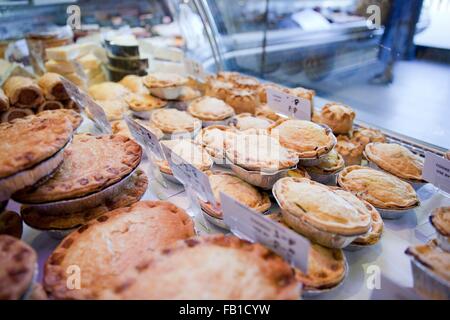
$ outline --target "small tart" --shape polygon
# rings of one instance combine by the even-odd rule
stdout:
[[[218,218],[222,218],[222,213],[220,210],[220,193],[223,192],[235,200],[258,212],[262,213],[268,210],[271,206],[271,202],[267,193],[259,190],[231,173],[221,172],[207,172],[216,203],[219,207],[219,211],[209,203],[200,202],[203,209],[212,215]]]
[[[168,202],[158,201],[141,201],[130,206],[110,211],[86,224],[66,237],[53,252],[47,261],[44,271],[44,285],[46,290],[53,299],[96,299],[102,291],[110,289],[114,280],[122,274],[148,258],[157,250],[165,247],[178,240],[190,238],[195,234],[192,220],[183,210]],[[67,285],[70,267],[74,265],[78,266],[82,273],[80,289],[70,289]]]
[[[351,166],[346,168],[338,175],[338,182],[340,186],[346,190],[351,192],[361,199],[365,200],[377,208],[386,209],[406,209],[415,207],[420,203],[416,193],[411,185],[390,174],[377,170],[361,166]]]
[[[126,275],[117,284],[114,289],[104,293],[102,298],[107,299],[195,299],[202,300],[206,299],[229,300],[272,300],[276,299],[285,300],[298,299],[300,292],[292,270],[288,263],[271,251],[259,244],[253,244],[233,236],[215,235],[198,237],[180,241],[173,245],[161,250],[143,263],[136,265],[134,274]]]
[[[148,89],[144,85],[142,77],[135,75],[128,75],[123,78],[122,79],[119,83],[120,84],[127,88],[127,89],[133,93],[138,94],[147,94],[149,93]]]
[[[187,85],[188,79],[184,77],[174,73],[153,73],[149,74],[143,78],[143,84],[149,88],[164,88],[182,86]]]
[[[364,147],[368,144],[374,142],[383,142],[381,143],[387,142],[385,135],[379,130],[374,129],[370,128],[359,128],[353,132],[353,136],[352,139],[355,143],[360,144]]]
[[[148,94],[131,94],[125,98],[126,103],[127,103],[130,110],[138,112],[146,111],[150,111],[156,109],[161,108],[167,105],[167,101],[161,99],[153,96],[147,93]]]
[[[110,100],[123,100],[126,96],[130,94],[130,91],[126,87],[119,83],[111,82],[105,82],[96,84],[89,87],[88,92],[91,97],[95,100],[101,100],[99,101]]]
[[[234,109],[227,104],[223,101],[219,99],[212,97],[205,96],[205,97],[198,98],[191,102],[188,107],[187,112],[193,116],[203,121],[219,121],[224,120],[234,115]]]
[[[74,131],[80,126],[83,120],[82,116],[77,112],[73,110],[65,109],[60,109],[56,110],[49,110],[43,111],[39,114],[53,114],[57,116],[61,115],[67,117],[71,123]]]
[[[213,79],[212,79],[207,82],[205,93],[206,96],[211,96],[222,100],[226,100],[226,98],[234,87],[232,83]]]
[[[259,116],[255,116],[249,113],[242,113],[235,116],[232,123],[233,123],[234,127],[242,131],[250,129],[268,129],[275,122],[267,118]]]
[[[328,125],[332,129],[335,134],[345,134],[351,132],[356,114],[351,108],[342,104],[336,103],[328,103],[322,108],[321,113],[321,123]]]
[[[131,139],[134,139],[125,121],[121,120],[119,120],[111,122],[112,133],[114,134],[121,135],[127,137]],[[150,122],[138,119],[133,120],[137,122],[153,133],[155,134],[158,139],[162,139],[163,135],[164,135],[162,131],[157,127],[150,123]]]
[[[236,88],[248,90],[258,90],[258,89],[260,85],[259,81],[257,79],[250,77],[244,77],[240,76],[242,77],[235,77],[231,80],[234,84]]]
[[[336,139],[333,134],[321,126],[312,122],[301,120],[280,120],[270,127],[269,130],[274,136],[279,136],[279,140],[282,146],[283,146],[298,153],[300,158],[314,158],[319,157],[331,151],[336,143]]]
[[[213,164],[213,160],[202,146],[189,139],[178,139],[174,140],[165,140],[160,142],[169,148],[173,152],[187,162],[191,164],[200,170],[203,171],[209,170]],[[167,160],[162,160],[157,162],[161,171],[167,174],[172,174],[172,170],[171,170]]]
[[[369,212],[361,212],[326,186],[312,181],[305,178],[294,178],[288,177],[277,181],[273,187],[273,191],[284,213],[286,213],[311,225],[320,230],[346,236],[360,235],[369,231],[371,219]],[[295,225],[291,223],[290,219],[284,219],[290,226],[296,229]]]
[[[72,144],[68,146],[64,153],[64,162],[54,175],[44,183],[35,188],[27,189],[20,191],[12,196],[19,202],[28,203],[44,203],[80,197],[99,191],[119,181],[123,178],[128,175],[139,165],[142,155],[142,149],[137,143],[130,139],[119,135],[108,135],[94,136],[90,134],[79,134],[74,136]]]
[[[338,172],[344,168],[345,166],[345,162],[342,156],[334,149],[333,149],[325,156],[320,160],[319,164],[313,167],[309,167],[308,170],[312,172],[320,173],[325,174],[330,173],[334,173]]]
[[[355,207],[358,211],[364,214],[370,214],[371,218],[371,227],[368,233],[358,237],[351,244],[362,245],[367,246],[376,244],[380,239],[383,231],[384,225],[382,218],[378,211],[369,203],[356,197],[356,196],[349,192],[338,188],[333,188],[334,192],[340,196],[345,200]]]
[[[37,115],[33,115],[6,123],[0,124],[0,178],[4,178],[10,176],[23,170],[28,169],[53,156],[65,146],[71,138],[73,131],[72,124],[66,116],[60,113],[42,113]]]
[[[0,235],[0,300],[18,300],[25,293],[32,283],[37,263],[37,254],[28,244],[11,236],[5,235]]]
[[[106,115],[108,121],[122,120],[124,114],[128,112],[128,107],[127,103],[123,100],[117,99],[119,100],[96,100],[95,102],[102,108]],[[90,114],[89,109],[85,108],[86,112],[89,118],[93,118],[94,117]]]
[[[435,275],[449,283],[450,283],[450,253],[443,250],[438,246],[436,240],[433,240],[423,245],[412,246],[407,249],[405,253],[413,257],[423,265]]]
[[[248,170],[263,171],[274,171],[289,168],[295,166],[298,162],[298,158],[296,154],[280,145],[280,143],[274,138],[268,135],[242,132],[242,133],[227,137],[225,144],[226,154],[230,161]]]
[[[450,237],[450,207],[442,207],[434,210],[431,216],[430,215],[430,220],[435,229],[442,235],[448,237]]]
[[[337,138],[337,142],[335,148],[338,153],[341,154],[344,159],[346,166],[357,165],[361,165],[362,158],[364,147],[360,144],[352,140],[347,136],[343,135],[339,135]]]
[[[402,179],[422,180],[423,159],[420,157],[414,154],[407,148],[398,144],[390,143],[369,143],[365,148],[365,155],[367,159],[375,164],[382,169]]]
[[[203,146],[208,153],[213,157],[217,159],[225,159],[225,141],[227,136],[232,136],[234,133],[234,128],[227,126],[218,125],[214,125],[202,129],[197,137],[196,136],[195,142]]]
[[[257,93],[254,91],[238,89],[234,89],[230,91],[225,100],[227,104],[228,104],[234,109],[236,114],[244,113],[248,113],[255,114],[257,106],[259,105],[259,101]]]
[[[157,127],[165,133],[169,134],[179,132],[192,132],[197,129],[201,128],[201,120],[197,119],[193,117],[188,113],[183,111],[179,111],[175,109],[158,109],[153,112],[150,117],[150,121]]]

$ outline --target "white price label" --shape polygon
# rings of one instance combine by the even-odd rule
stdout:
[[[269,107],[280,113],[297,119],[310,121],[311,119],[312,108],[311,103],[309,100],[299,97],[285,93],[275,89],[269,88],[266,90],[267,96],[267,100]]]
[[[89,95],[84,92],[77,86],[70,81],[63,77],[62,77],[61,81],[67,93],[72,100],[79,106],[83,109],[87,108],[95,123],[102,133],[108,134],[112,133],[110,124],[104,111]]]
[[[204,69],[202,65],[198,62],[194,60],[187,58],[185,58],[185,67],[187,71],[188,74],[197,79],[203,81],[206,77]]]
[[[308,258],[310,243],[307,239],[280,224],[265,217],[261,213],[257,213],[221,192],[221,206],[223,214],[224,222],[234,234],[254,242],[258,242],[271,249],[297,268],[306,273],[308,269]]]
[[[430,183],[447,193],[450,193],[450,161],[431,152],[426,152],[424,165],[423,172],[423,179]]]
[[[210,203],[214,206],[216,206],[216,202],[212,191],[208,176],[204,173],[191,164],[187,162],[175,153],[171,151],[168,147],[162,144],[163,152],[164,150],[165,157],[168,162],[174,176],[176,178],[182,182],[185,187],[195,192],[202,200]]]
[[[161,145],[158,139],[155,134],[134,120],[128,116],[124,114],[124,119],[131,133],[135,139],[145,147],[149,149],[155,156],[161,159],[164,159],[164,154],[162,150]]]

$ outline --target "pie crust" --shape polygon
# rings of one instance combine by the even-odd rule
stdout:
[[[216,203],[219,208],[217,209],[212,206],[212,204],[200,201],[200,205],[206,212],[214,217],[221,219],[223,218],[220,208],[220,193],[223,192],[235,200],[258,212],[263,213],[271,207],[271,202],[267,193],[259,190],[257,188],[242,180],[233,174],[225,172],[207,172]]]
[[[163,133],[170,134],[180,132],[193,132],[196,130],[201,128],[201,120],[197,119],[193,117],[188,113],[183,111],[179,111],[175,109],[159,109],[152,112],[150,120],[154,125],[163,131]]]
[[[167,105],[167,101],[161,99],[153,96],[147,93],[148,94],[131,94],[126,97],[125,100],[129,107],[131,111],[139,112],[150,111],[156,109],[161,108]]]
[[[207,86],[205,91],[205,95],[207,96],[211,96],[225,101],[230,92],[234,87],[232,83],[212,79],[207,82]]]
[[[232,136],[234,133],[234,128],[227,126],[218,125],[214,125],[202,129],[197,137],[196,136],[195,142],[203,146],[208,153],[214,158],[220,160],[225,159],[225,141],[227,136]]]
[[[106,213],[84,225],[65,238],[53,252],[47,261],[44,271],[44,286],[50,297],[58,299],[97,299],[103,290],[111,290],[115,279],[128,270],[141,263],[151,256],[154,251],[167,246],[178,240],[190,238],[195,234],[194,225],[191,219],[183,210],[168,202],[158,201],[140,201],[128,207],[120,208]],[[67,287],[68,273],[68,267],[76,265],[82,270],[81,289],[72,290]]]
[[[232,123],[234,127],[242,131],[250,129],[262,129],[266,130],[267,129],[275,122],[267,118],[258,116],[255,116],[249,113],[242,113],[235,116]]]
[[[416,207],[420,203],[416,193],[411,185],[390,174],[377,170],[366,167],[358,166],[351,166],[346,168],[338,175],[338,184],[344,189],[351,192],[361,199],[365,200],[377,208],[384,209],[404,209]]]
[[[345,162],[342,156],[334,149],[332,149],[329,153],[320,160],[319,164],[313,167],[309,167],[308,170],[315,173],[324,174],[329,174],[338,172],[342,170],[345,166]]]
[[[37,254],[29,245],[22,241],[7,235],[0,235],[0,300],[19,300],[32,283],[37,264]]]
[[[430,218],[430,220],[435,229],[443,236],[450,237],[450,207],[442,207],[434,210]]]
[[[315,182],[305,178],[294,178],[288,177],[277,181],[273,188],[274,194],[283,212],[284,221],[297,231],[297,227],[293,220],[299,219],[322,231],[347,236],[361,235],[369,231],[371,220],[369,212],[361,212],[326,186]],[[288,219],[292,215],[294,219]]]
[[[138,94],[143,94],[141,95],[149,94],[149,91],[144,84],[143,81],[142,77],[135,75],[128,75],[123,78],[122,79],[119,83],[120,84],[127,88],[127,89],[133,93]]]
[[[99,101],[110,100],[119,100],[123,101],[126,96],[130,94],[130,91],[124,86],[119,83],[111,82],[104,82],[102,83],[96,84],[89,87],[88,92],[91,97],[95,100],[101,100]]]
[[[308,173],[305,168],[300,167],[298,167],[294,169],[288,171],[287,176],[289,177],[304,178],[311,179],[310,175]]]
[[[254,91],[259,89],[260,84],[258,80],[254,78],[250,77],[245,77],[242,76],[238,77],[234,77],[231,81],[234,83],[235,87],[239,89],[250,90]]]
[[[398,177],[403,179],[418,180],[422,180],[423,159],[420,157],[414,154],[408,149],[398,144],[380,143],[369,143],[365,148],[365,155],[367,159],[375,164],[382,169]]]
[[[121,135],[127,137],[131,139],[135,139],[132,135],[129,129],[127,124],[122,120],[119,120],[111,122],[112,133],[114,134]],[[138,119],[133,120],[137,122],[153,133],[155,134],[158,139],[158,140],[162,139],[164,135],[162,131],[157,127],[147,121],[142,120]]]
[[[298,299],[300,291],[291,268],[282,258],[259,244],[253,244],[233,236],[216,235],[193,238],[177,242],[173,245],[161,250],[141,264],[136,265],[135,272],[118,283],[114,289],[104,293],[102,298],[109,299],[173,299],[182,300],[186,299],[249,300],[272,300],[276,299],[285,300]]]
[[[360,144],[364,147],[368,144],[372,142],[380,142],[382,143],[387,142],[385,135],[379,130],[374,129],[370,128],[361,128],[359,129],[354,131],[352,139],[355,143]]]
[[[19,202],[26,203],[44,203],[68,199],[73,199],[91,194],[101,190],[119,181],[123,178],[128,175],[139,165],[142,155],[142,149],[137,143],[130,139],[119,135],[108,135],[94,136],[90,134],[79,134],[74,136],[73,142],[65,151],[63,164],[53,176],[52,178],[35,188],[20,191],[14,195],[14,199]]]
[[[273,136],[278,136],[281,144],[283,146],[298,153],[299,158],[317,158],[331,151],[336,143],[336,138],[329,130],[329,132],[323,127],[312,122],[301,120],[284,120],[284,119],[277,122],[269,128],[269,130]]]
[[[175,73],[153,73],[149,74],[143,78],[143,82],[146,87],[151,88],[164,88],[182,86],[187,85],[188,79]]]
[[[229,92],[225,100],[225,102],[229,105],[234,109],[236,114],[244,113],[248,113],[255,114],[257,106],[259,105],[259,101],[257,93],[254,91],[238,89],[233,89],[229,91]]]
[[[187,108],[187,112],[193,116],[203,121],[220,121],[229,118],[234,115],[234,109],[228,105],[223,101],[219,99],[212,97],[205,96],[205,97],[198,98],[191,102]]]
[[[337,103],[328,103],[322,108],[321,113],[321,123],[328,125],[332,130],[336,134],[345,134],[351,132],[356,114],[352,109],[347,106]]]
[[[117,99],[119,100],[96,100],[95,102],[102,108],[106,115],[108,121],[122,120],[124,113],[125,115],[128,111],[128,106],[126,102],[122,99]],[[93,117],[90,113],[88,108],[85,109],[86,113],[90,119],[93,119]]]
[[[364,146],[352,140],[347,136],[343,135],[339,135],[337,138],[337,142],[335,147],[337,152],[341,154],[344,159],[346,166],[361,165]]]
[[[23,222],[21,217],[18,213],[11,211],[0,211],[0,235],[3,234],[12,236],[18,239],[21,239],[23,231]]]
[[[65,109],[59,109],[57,110],[49,110],[43,111],[39,114],[53,114],[57,116],[60,115],[67,117],[71,123],[74,131],[78,129],[81,124],[83,120],[83,117],[77,112],[73,110]]]

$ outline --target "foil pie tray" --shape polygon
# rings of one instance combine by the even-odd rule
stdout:
[[[450,283],[442,279],[431,271],[419,261],[418,261],[413,257],[411,257],[411,264],[413,277],[413,281],[414,289],[421,295],[429,299],[450,300]]]

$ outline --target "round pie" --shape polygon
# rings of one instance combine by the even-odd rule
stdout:
[[[345,167],[345,163],[343,157],[334,149],[321,159],[318,165],[312,167],[308,167],[307,171],[320,174],[327,174],[339,172],[341,170]]]
[[[344,159],[346,166],[359,165],[361,164],[364,147],[360,144],[352,140],[348,136],[342,135],[337,136],[337,142],[335,147],[338,153],[341,154]]]
[[[347,106],[337,103],[329,103],[324,106],[321,111],[321,123],[328,125],[332,130],[336,134],[345,134],[351,132],[353,126],[353,122],[355,118],[355,113],[352,109]]]
[[[300,292],[292,270],[288,263],[275,254],[259,244],[253,244],[232,236],[216,235],[193,238],[178,242],[172,246],[163,249],[143,263],[137,264],[135,273],[119,282],[114,290],[109,290],[101,297],[107,299],[159,299],[163,300],[172,299],[180,300],[187,299],[203,300],[207,299],[228,300],[271,300],[278,299],[283,300],[298,299]]]
[[[126,96],[130,94],[130,91],[126,87],[119,83],[111,82],[104,82],[90,86],[88,90],[89,94],[94,100],[98,100],[102,101],[107,100],[123,100]]]
[[[375,164],[382,169],[400,178],[414,180],[422,180],[423,159],[417,155],[413,154],[409,149],[398,144],[382,143],[369,143],[365,148],[365,155],[367,159]]]
[[[160,108],[166,106],[167,101],[152,96],[148,94],[130,94],[124,99],[127,103],[130,110],[137,112],[142,112],[149,111]]]
[[[148,90],[143,83],[142,77],[140,77],[136,75],[131,75],[131,74],[126,76],[118,83],[120,84],[127,88],[127,89],[133,93],[140,94],[148,94],[149,92]]]
[[[123,100],[117,99],[119,100],[96,100],[95,102],[102,108],[106,115],[108,121],[122,120],[124,114],[128,112],[128,107],[127,103]],[[86,108],[86,113],[90,119],[94,118],[89,111],[90,110]]]
[[[18,202],[29,203],[44,203],[80,197],[99,191],[119,181],[130,174],[140,163],[142,155],[142,149],[137,143],[130,139],[119,135],[107,135],[95,136],[88,134],[79,134],[74,136],[72,144],[64,151],[64,161],[62,165],[52,177],[44,183],[35,188],[23,190],[13,195]]]
[[[128,270],[148,258],[157,250],[165,247],[178,240],[190,238],[195,235],[193,221],[183,210],[168,202],[158,201],[142,201],[126,207],[111,211],[86,224],[66,237],[53,252],[47,261],[44,271],[44,285],[46,290],[52,298],[61,299],[97,299],[102,291],[111,289],[115,279]],[[69,277],[77,270],[81,273],[79,289],[68,287]]]
[[[298,232],[304,234],[303,228],[299,227],[299,221],[303,221],[317,229],[325,232],[347,236],[353,236],[365,234],[370,228],[371,218],[369,213],[360,211],[334,192],[328,187],[305,178],[294,178],[288,177],[277,181],[273,188],[274,193],[283,213],[283,220],[291,227]]]
[[[197,119],[193,117],[188,113],[183,111],[179,111],[175,109],[159,109],[154,111],[151,115],[150,120],[155,126],[162,130],[164,134],[169,134],[181,132],[193,132],[196,130],[201,128],[201,120]]]
[[[250,129],[267,129],[275,122],[267,118],[258,116],[253,116],[252,114],[248,113],[242,113],[236,116],[235,116],[232,123],[238,130],[244,131]]]
[[[374,142],[382,142],[382,143],[386,142],[386,138],[384,134],[379,130],[374,129],[370,128],[361,128],[359,129],[354,131],[353,134],[352,140],[356,143],[361,145],[364,147],[368,144]]]
[[[232,127],[219,125],[214,125],[202,129],[199,134],[196,138],[195,141],[204,147],[207,152],[216,160],[222,162],[219,164],[223,164],[222,160],[225,160],[225,143],[226,137],[234,135],[234,130]]]
[[[298,162],[298,158],[295,152],[293,152],[285,148],[274,138],[268,135],[261,134],[245,133],[241,133],[227,137],[225,142],[226,156],[231,162],[248,170],[261,171],[274,171],[289,168],[295,166]]]
[[[229,91],[229,92],[225,100],[225,102],[229,105],[234,109],[236,114],[244,113],[248,113],[255,114],[256,109],[259,104],[258,94],[254,91],[238,89],[233,89]]]
[[[111,126],[113,134],[121,135],[127,137],[131,139],[135,139],[132,135],[129,129],[127,124],[122,120],[117,120],[119,121],[115,121],[111,122]],[[164,135],[162,131],[157,127],[147,121],[139,120],[141,119],[134,119],[134,120],[143,126],[154,134],[155,134],[158,139],[162,139]]]
[[[368,202],[377,208],[384,209],[402,209],[413,208],[419,204],[419,200],[416,193],[411,185],[390,174],[377,170],[361,166],[351,166],[346,168],[339,174],[338,181],[339,185],[346,190],[351,192],[360,198]]]
[[[268,210],[271,206],[271,202],[267,193],[261,191],[231,173],[221,172],[207,172],[216,203],[219,207],[219,209],[214,208],[211,204],[200,201],[201,206],[209,214],[217,218],[222,218],[222,213],[220,210],[220,194],[221,192],[226,194],[235,200],[256,211],[262,213]]]
[[[219,121],[224,120],[234,115],[234,109],[228,105],[223,101],[219,99],[212,97],[205,96],[200,98],[196,99],[190,103],[187,110],[192,116],[197,118],[203,121]]]
[[[31,247],[24,242],[8,235],[0,235],[0,300],[18,300],[25,294],[32,284],[37,265],[37,254]]]
[[[281,144],[283,146],[298,153],[300,158],[317,158],[331,151],[336,143],[336,139],[332,133],[332,132],[321,126],[312,122],[301,120],[280,120],[268,129],[274,136],[278,136]]]
[[[165,88],[179,86],[183,86],[188,83],[188,79],[180,75],[173,73],[153,73],[143,77],[143,84],[149,88]]]
[[[241,76],[239,77],[235,77],[231,80],[234,84],[236,88],[248,90],[258,90],[260,84],[258,80],[254,78]]]
[[[435,209],[430,217],[430,220],[432,224],[435,228],[441,235],[446,237],[450,237],[450,207],[442,207]]]
[[[43,114],[44,115],[48,114],[49,115],[64,116],[68,118],[72,125],[72,127],[74,131],[78,129],[81,124],[83,120],[82,116],[77,112],[73,110],[67,109],[60,109],[56,110],[47,110],[40,113],[41,115]]]
[[[226,100],[226,98],[234,87],[232,83],[212,79],[208,81],[205,93],[206,96],[211,96],[222,100]]]

